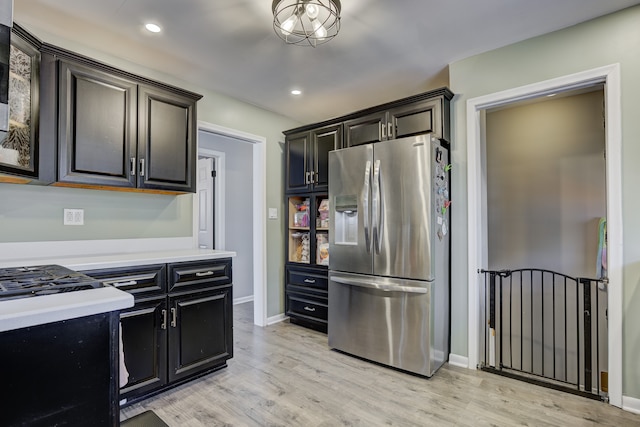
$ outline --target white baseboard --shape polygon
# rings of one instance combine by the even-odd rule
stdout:
[[[460,367],[465,368],[469,368],[469,361],[468,357],[455,354],[449,354],[449,362],[447,362],[451,365]]]
[[[233,299],[233,305],[236,305],[254,301],[254,297],[253,295],[249,295],[251,296],[241,297]]]
[[[640,399],[626,396],[622,396],[622,409],[636,414],[640,414]]]
[[[286,320],[289,318],[283,313],[267,318],[267,326],[272,325]]]

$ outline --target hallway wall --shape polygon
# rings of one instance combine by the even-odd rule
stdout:
[[[605,138],[603,112],[604,92],[600,90],[571,96],[545,98],[539,102],[510,106],[486,113],[486,154],[489,269],[542,268],[577,277],[596,277],[598,218],[606,216],[606,199]]]

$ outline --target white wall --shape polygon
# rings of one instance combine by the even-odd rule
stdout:
[[[571,276],[596,278],[596,266],[599,218],[606,216],[605,165],[605,147],[603,90],[571,96],[546,98],[541,102],[504,108],[486,114],[486,155],[488,239],[488,265],[483,267],[493,270],[527,268],[547,269]]]

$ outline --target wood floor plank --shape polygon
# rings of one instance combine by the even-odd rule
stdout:
[[[483,372],[445,365],[429,380],[372,363],[329,349],[325,334],[284,322],[264,328],[253,326],[252,302],[234,306],[234,356],[226,368],[121,410],[121,420],[151,409],[171,427],[246,426],[250,427],[275,426],[329,427],[340,426],[561,426],[640,426],[640,417],[604,403]]]

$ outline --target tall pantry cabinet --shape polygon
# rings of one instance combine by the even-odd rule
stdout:
[[[298,129],[286,132],[286,186],[285,191],[287,228],[285,273],[286,277],[285,291],[286,295],[285,309],[292,322],[326,332],[327,328],[328,280],[328,234],[330,225],[328,221],[328,152],[342,147],[342,123],[332,125]]]
[[[432,134],[448,146],[450,140],[449,109],[453,94],[447,87],[441,88],[359,111],[323,122],[304,126],[286,131],[285,214],[286,218],[285,311],[291,322],[327,332],[328,294],[328,267],[330,256],[328,241],[329,230],[333,226],[328,220],[331,203],[328,197],[328,157],[330,151],[365,144],[423,134]]]

